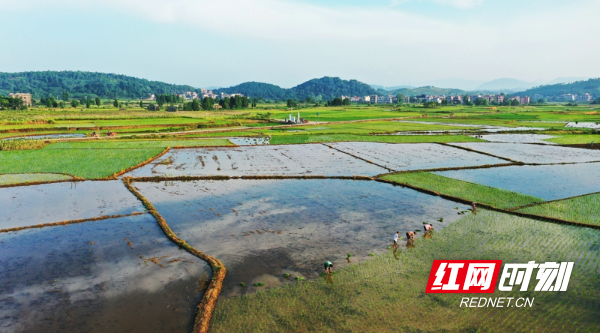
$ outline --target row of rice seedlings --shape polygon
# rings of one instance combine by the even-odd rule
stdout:
[[[594,331],[600,323],[595,311],[600,304],[600,279],[597,273],[599,261],[594,244],[600,244],[600,232],[588,229],[546,223],[483,210],[476,215],[468,215],[437,233],[433,239],[417,238],[415,249],[400,251],[397,259],[389,252],[362,263],[346,267],[333,277],[333,284],[324,279],[304,282],[251,295],[221,301],[215,312],[214,331],[258,331],[266,327],[273,331],[295,330],[300,331],[389,331],[393,330],[454,331],[478,327],[485,331],[528,331],[532,329],[544,331],[556,331],[555,316],[547,313],[564,313],[577,324],[580,331]],[[510,293],[496,292],[493,297],[535,297],[534,308],[478,308],[458,309],[461,295],[445,294],[423,294],[433,259],[502,259],[506,262],[525,262],[533,259],[539,262],[563,260],[567,258],[578,261],[566,293],[520,292],[517,288]],[[537,281],[532,280],[531,291]],[[427,320],[423,320],[423,313],[427,313]]]
[[[427,172],[411,172],[409,173],[402,173],[383,176],[382,179],[402,184],[407,184],[439,193],[464,199],[473,202],[477,202],[486,204],[500,208],[506,208],[524,205],[534,203],[540,203],[544,201],[543,199],[531,196],[505,190],[450,178],[443,176]]]
[[[42,148],[48,144],[47,142],[42,140],[24,139],[14,139],[12,140],[0,140],[0,151],[23,150],[29,150],[38,149]]]
[[[597,225],[600,225],[600,194],[590,194],[592,195],[582,196],[571,199],[556,201],[530,207],[518,210],[520,212],[552,217],[573,221]]]

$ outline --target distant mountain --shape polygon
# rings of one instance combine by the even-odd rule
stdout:
[[[484,83],[477,87],[478,90],[511,90],[511,91],[528,89],[536,85],[536,83],[528,82],[510,78],[501,78]]]
[[[549,85],[544,85],[525,90],[518,94],[522,94],[531,96],[535,94],[539,94],[545,96],[555,96],[565,94],[581,94],[588,93],[596,97],[600,96],[600,78],[599,78],[582,81],[578,81],[571,83],[566,84],[562,83]]]
[[[145,98],[153,94],[172,94],[176,92],[193,91],[199,92],[199,89],[186,85],[178,85],[155,81],[151,81],[124,75],[76,71],[40,71],[36,72],[0,73],[0,95],[6,95],[17,92],[33,94],[34,98],[54,96],[61,96],[63,92],[68,92],[71,98],[80,98],[85,97],[92,98],[97,96],[101,98]]]
[[[545,83],[543,84],[548,85],[563,83],[570,83],[578,81],[583,81],[588,80],[591,78],[589,77],[560,77]]]
[[[291,98],[303,100],[309,97],[314,99],[331,100],[336,97],[345,96],[364,96],[378,93],[370,86],[356,80],[345,80],[335,77],[324,77],[317,79],[316,78],[289,89],[282,88],[272,84],[253,82],[248,82],[232,87],[219,89],[214,91],[216,93],[241,93],[248,96],[255,97],[262,97],[268,99],[282,100]]]
[[[388,86],[374,85],[369,85],[374,89],[376,90],[391,91],[405,88],[412,89],[417,87],[405,85],[386,87]]]
[[[446,88],[439,88],[432,86],[425,86],[423,87],[415,88],[413,89],[405,88],[389,91],[380,90],[378,91],[380,95],[396,95],[401,93],[407,96],[415,96],[424,94],[427,95],[452,95],[452,96],[469,94],[469,92],[462,90],[458,89]]]
[[[255,97],[262,97],[267,99],[280,100],[286,99],[288,95],[288,90],[272,84],[256,82],[246,82],[241,84],[227,88],[221,88],[212,91],[217,94],[222,93],[230,94],[233,93],[240,93],[246,96]]]

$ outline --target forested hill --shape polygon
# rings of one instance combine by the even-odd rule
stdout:
[[[335,77],[324,77],[311,80],[289,89],[285,89],[278,86],[264,83],[252,82],[243,83],[239,85],[227,88],[218,89],[214,92],[235,93],[240,93],[252,97],[262,97],[268,99],[274,99],[281,100],[290,98],[304,100],[309,97],[316,100],[331,100],[336,97],[345,96],[364,96],[378,93],[370,86],[356,80],[345,80]]]
[[[545,96],[555,96],[565,94],[581,94],[588,93],[594,96],[600,96],[600,77],[595,79],[590,79],[586,81],[577,81],[572,83],[564,84],[562,83],[550,85],[546,85],[532,88],[519,93],[518,94],[531,96],[535,94],[539,94]]]
[[[403,94],[406,96],[416,96],[424,94],[427,95],[448,95],[453,96],[469,94],[469,92],[462,90],[458,89],[444,88],[439,88],[431,86],[423,86],[425,87],[413,88],[414,89],[407,88],[403,88],[392,90],[385,91],[387,90],[379,89],[378,91],[380,95],[392,95]]]
[[[145,98],[153,94],[173,94],[174,92],[195,91],[199,92],[199,89],[185,85],[177,85],[137,78],[124,75],[76,71],[41,71],[39,72],[0,73],[0,95],[6,96],[10,93],[20,92],[25,93],[32,93],[36,99],[52,96],[61,96],[63,92],[68,92],[71,97],[76,98],[86,97],[115,98]]]

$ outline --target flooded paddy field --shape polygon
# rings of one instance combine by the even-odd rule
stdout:
[[[219,259],[228,268],[221,297],[231,297],[270,287],[296,282],[295,278],[313,278],[323,271],[323,261],[331,260],[337,268],[348,264],[347,254],[351,254],[351,263],[368,259],[370,254],[381,254],[391,245],[395,232],[400,231],[403,238],[408,230],[423,230],[423,222],[432,223],[436,229],[441,229],[460,217],[457,212],[467,210],[466,206],[401,187],[375,181],[325,180],[236,180],[223,181],[153,182],[137,182],[133,184],[152,203],[178,236],[194,247]],[[254,283],[264,283],[264,287],[253,287]],[[239,286],[242,281],[246,286]],[[287,279],[285,273],[291,274]]]
[[[32,229],[0,234],[0,331],[5,332],[185,332],[190,330],[197,306],[203,294],[204,283],[212,273],[205,262],[181,250],[166,238],[151,215],[136,216],[40,229]]]
[[[517,143],[531,143],[546,144],[553,145],[554,143],[546,141],[545,140],[553,138],[554,136],[542,134],[494,134],[492,135],[484,135],[480,136],[481,139],[492,142]]]
[[[241,146],[267,145],[269,145],[270,141],[270,137],[268,136],[265,136],[261,137],[241,137],[229,138],[227,139],[236,145]]]
[[[98,217],[108,215],[126,215],[146,210],[141,204],[124,186],[120,181],[88,181],[84,182],[70,182],[16,187],[0,188],[0,229],[29,226],[39,224]]]
[[[585,162],[600,161],[600,151],[584,149],[545,145],[518,144],[512,143],[453,143],[450,145],[463,147],[499,156],[526,163],[538,163],[542,164],[551,163],[564,163]]]
[[[320,144],[308,144],[306,145],[265,146],[257,146],[222,148],[173,149],[160,158],[145,166],[130,172],[128,176],[155,176],[168,175],[172,176],[193,175],[227,175],[231,176],[254,175],[325,175],[330,176],[375,175],[388,172],[387,170],[330,148]]]
[[[82,138],[87,136],[84,134],[45,134],[45,135],[23,136],[13,137],[1,139],[4,140],[25,139],[50,139],[71,138]]]
[[[443,176],[512,191],[530,195],[547,200],[553,200],[591,193],[600,192],[600,163],[585,163],[581,164],[550,165],[530,166],[513,166],[484,169],[463,170],[436,172],[435,173]]]
[[[509,163],[507,161],[497,158],[477,153],[442,145],[430,143],[408,144],[394,144],[367,142],[344,142],[344,143],[331,143],[334,148],[365,159],[397,171],[454,167],[476,166],[481,165]]]

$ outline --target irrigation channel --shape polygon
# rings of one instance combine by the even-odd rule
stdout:
[[[123,181],[84,181],[0,188],[0,331],[18,332],[99,331],[206,331],[216,296],[228,299],[319,277],[324,259],[334,262],[336,270],[386,252],[395,231],[422,230],[423,223],[432,223],[437,231],[443,229],[468,212],[469,202],[374,180],[383,173],[441,169],[440,175],[534,195],[550,200],[599,191],[597,164],[599,152],[584,149],[544,146],[512,143],[429,144],[334,143],[280,146],[262,144],[249,147],[172,149],[157,159],[126,174]]]

